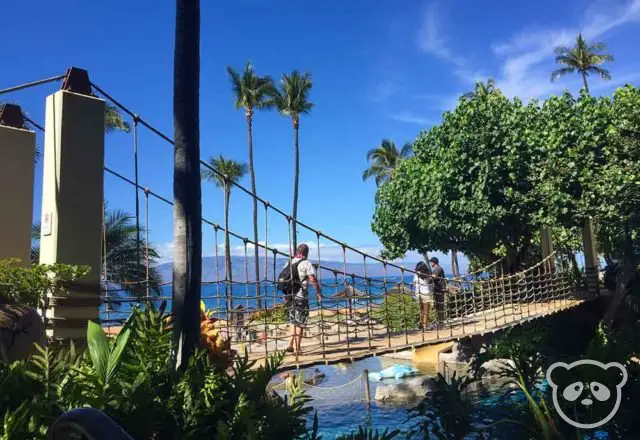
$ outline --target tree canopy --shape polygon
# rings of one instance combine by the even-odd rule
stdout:
[[[600,226],[599,235],[617,225],[621,228],[622,212],[633,213],[632,200],[623,196],[638,189],[640,167],[632,134],[640,132],[640,89],[627,86],[616,91],[613,97],[594,98],[584,92],[576,99],[568,93],[552,97],[541,103],[533,101],[525,105],[521,100],[479,90],[470,98],[461,99],[455,111],[445,113],[441,124],[421,133],[413,145],[414,156],[402,162],[394,174],[394,178],[381,186],[377,192],[373,229],[380,238],[389,257],[400,257],[408,250],[427,251],[455,249],[486,262],[505,255],[514,264],[519,263],[536,243],[536,236],[541,226],[551,227],[558,247],[575,251],[580,242],[578,230],[586,217],[593,217]]]

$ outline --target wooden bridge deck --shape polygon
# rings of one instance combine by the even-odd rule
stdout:
[[[303,339],[301,355],[288,354],[279,370],[286,370],[310,367],[316,365],[351,362],[372,356],[418,348],[427,345],[496,331],[569,309],[581,303],[579,299],[558,299],[531,303],[515,303],[497,307],[475,314],[452,320],[439,330],[428,331],[416,330],[389,333],[385,327],[379,324],[349,326],[347,339],[347,326],[342,326],[339,334],[324,335],[324,342],[318,325],[309,326]],[[243,344],[234,344],[233,348],[242,353],[247,348],[250,359],[256,360],[258,366],[264,361],[266,355],[285,350],[289,339],[284,332],[289,330],[288,324],[278,326],[282,336],[266,341]]]

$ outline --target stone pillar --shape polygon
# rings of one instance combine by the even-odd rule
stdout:
[[[33,208],[33,198],[35,147],[35,132],[15,127],[22,127],[24,123],[20,107],[7,104],[2,110],[0,116],[0,212],[0,259],[11,258],[19,258],[26,267],[30,262],[31,238]]]
[[[46,98],[46,110],[40,264],[62,263],[77,265],[86,265],[90,267],[89,275],[69,286],[69,295],[65,297],[52,297],[47,316],[50,321],[49,336],[59,339],[84,339],[86,335],[87,321],[99,319],[101,252],[103,213],[104,127],[105,104],[103,100],[84,94],[61,90]],[[74,83],[75,77],[67,82]]]
[[[592,298],[599,295],[599,261],[597,253],[593,221],[591,218],[585,220],[583,231],[583,242],[585,262],[585,273],[587,284],[587,297]]]

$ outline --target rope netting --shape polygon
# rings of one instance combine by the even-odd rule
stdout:
[[[514,274],[503,274],[503,259],[460,277],[446,279],[420,273],[419,278],[428,280],[432,293],[424,299],[415,294],[414,278],[418,277],[415,271],[353,247],[291,216],[250,190],[223,175],[202,160],[201,167],[218,176],[224,183],[222,190],[234,188],[260,205],[263,236],[251,239],[207,218],[202,219],[203,229],[208,229],[214,239],[205,245],[213,246],[214,270],[203,275],[202,299],[209,315],[217,320],[216,325],[239,353],[247,351],[252,359],[260,359],[291,346],[292,318],[302,322],[297,326],[303,328],[301,350],[286,357],[284,367],[297,367],[357,358],[493,330],[557,311],[577,303],[577,285],[567,258],[554,253],[533,266]],[[110,249],[103,245],[103,304],[101,316],[104,325],[116,331],[129,315],[134,304],[156,304],[171,299],[170,282],[152,283],[149,223],[152,202],[173,207],[171,200],[139,183],[139,131],[142,127],[166,143],[174,145],[171,139],[95,84],[91,84],[95,93],[105,98],[132,120],[132,147],[133,179],[105,165],[106,174],[132,187],[135,193],[136,261],[141,264],[128,279],[113,276],[114,270],[108,266]],[[307,244],[319,293],[312,283],[307,283],[297,299],[286,298],[278,288],[278,276],[285,266],[292,263],[295,253],[292,242]],[[270,236],[274,230],[279,230],[278,240],[286,234],[286,243],[280,245]],[[421,325],[421,313],[428,313],[428,325]],[[102,240],[107,243],[105,226]]]

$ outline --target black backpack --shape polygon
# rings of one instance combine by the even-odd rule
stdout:
[[[285,297],[289,297],[299,290],[300,290],[302,286],[298,271],[298,265],[305,260],[300,260],[292,264],[290,263],[285,266],[280,273],[278,277],[277,284],[277,289],[282,292]]]

